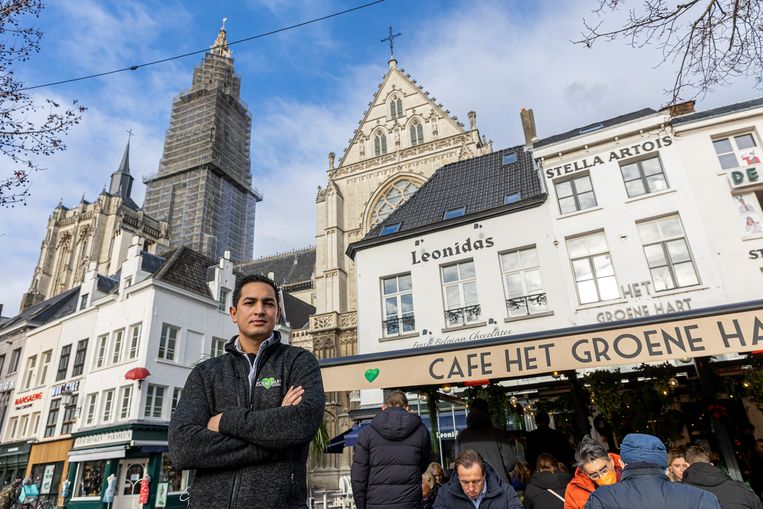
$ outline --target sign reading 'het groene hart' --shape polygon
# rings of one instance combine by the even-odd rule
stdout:
[[[763,300],[752,303],[687,312],[673,317],[665,315],[659,319],[655,318],[562,330],[462,343],[449,350],[441,347],[425,348],[321,361],[325,391],[333,391],[398,387],[416,387],[448,383],[452,384],[472,380],[514,378],[573,369],[659,362],[671,359],[706,356],[763,350]]]

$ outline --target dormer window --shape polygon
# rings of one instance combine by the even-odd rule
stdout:
[[[390,119],[393,120],[397,118],[403,117],[403,110],[402,101],[398,96],[393,96],[390,101],[389,107],[390,115]]]
[[[375,156],[379,156],[387,153],[387,143],[386,136],[382,131],[378,131],[374,138],[374,142]]]
[[[379,234],[379,236],[383,236],[398,232],[401,226],[401,223],[396,223],[394,224],[383,226]]]
[[[423,127],[419,120],[414,120],[410,127],[411,146],[415,146],[423,143],[424,141]]]
[[[443,216],[443,220],[446,220],[462,216],[465,214],[465,207],[457,207],[459,208],[455,208],[446,210]]]

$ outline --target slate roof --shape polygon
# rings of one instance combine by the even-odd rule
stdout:
[[[80,287],[78,286],[25,309],[16,316],[8,318],[2,325],[0,329],[0,335],[6,330],[24,322],[31,326],[39,326],[72,313],[76,310]]]
[[[751,100],[732,104],[700,112],[693,113],[676,117],[672,121],[672,125],[679,125],[706,119],[745,110],[751,109],[763,106],[763,97],[762,97]]]
[[[163,254],[165,261],[154,275],[155,279],[159,280],[207,298],[213,298],[206,281],[207,269],[211,266],[216,265],[216,261],[201,254],[187,247],[183,246],[175,250],[168,251]]]
[[[233,268],[244,274],[260,274],[267,275],[272,271],[276,283],[287,291],[293,291],[311,287],[316,255],[314,246],[268,256],[238,264]]]
[[[286,292],[283,292],[283,303],[287,320],[291,328],[295,330],[304,328],[308,324],[310,315],[314,314],[316,310],[315,306],[310,305]]]
[[[533,155],[521,145],[470,159],[449,164],[437,170],[427,182],[405,203],[396,210],[384,221],[370,230],[362,240],[350,245],[347,255],[354,256],[354,250],[381,239],[397,237],[404,233],[430,229],[434,225],[447,226],[473,220],[486,214],[498,214],[525,207],[532,203],[542,203],[546,197],[533,160]],[[443,220],[444,211],[465,206],[464,216]],[[401,225],[396,233],[380,236],[383,227],[397,224]],[[517,192],[521,193],[519,201],[507,205],[503,202],[506,196]],[[511,153],[517,154],[517,162],[503,165],[503,156]]]
[[[109,294],[118,288],[119,284],[119,280],[117,277],[116,279],[98,274],[97,277],[97,290],[105,294]]]
[[[554,135],[537,141],[533,144],[533,148],[539,148],[556,143],[564,141],[593,132],[615,126],[655,114],[657,111],[651,108],[645,108],[640,110],[629,113],[605,120],[596,122],[559,134]],[[600,123],[601,127],[597,128]]]

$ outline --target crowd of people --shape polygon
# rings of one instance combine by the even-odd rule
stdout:
[[[565,435],[550,427],[550,417],[541,411],[536,416],[537,429],[527,435],[525,457],[530,467],[518,460],[512,437],[505,431],[493,426],[487,402],[477,399],[471,403],[466,427],[457,437],[453,469],[448,472],[438,463],[429,462],[432,453],[429,433],[420,418],[409,411],[407,398],[402,391],[392,391],[386,398],[381,412],[360,433],[355,448],[351,475],[354,499],[358,509],[577,509],[763,509],[759,484],[754,481],[749,485],[730,478],[723,470],[712,464],[709,453],[700,446],[668,449],[660,439],[651,435],[635,433],[626,435],[620,444],[619,454],[608,451],[603,443],[587,434],[575,449]],[[758,441],[759,453],[763,459],[763,441]],[[760,464],[752,467],[758,480]]]

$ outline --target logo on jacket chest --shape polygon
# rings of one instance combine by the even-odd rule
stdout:
[[[255,386],[258,387],[264,387],[267,391],[273,387],[281,387],[282,383],[282,379],[277,379],[273,377],[265,377],[257,380]]]

